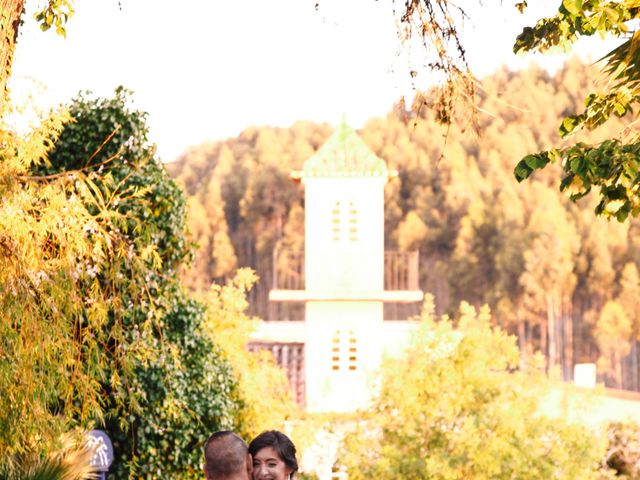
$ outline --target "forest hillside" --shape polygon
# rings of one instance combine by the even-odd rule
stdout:
[[[581,109],[583,100],[593,86],[595,69],[574,58],[554,75],[534,66],[518,73],[503,69],[482,80],[478,98],[480,135],[475,134],[470,122],[458,122],[447,130],[437,122],[426,100],[421,108],[407,109],[401,101],[383,118],[372,118],[359,133],[372,150],[400,174],[386,186],[386,250],[420,251],[420,287],[435,296],[437,314],[448,313],[464,300],[476,306],[489,304],[496,323],[517,335],[524,355],[540,350],[547,356],[549,366],[557,368],[568,381],[574,363],[598,362],[599,379],[612,387],[639,390],[638,341],[640,334],[640,222],[634,219],[621,224],[594,216],[595,198],[586,197],[574,205],[559,189],[561,174],[559,166],[549,166],[521,184],[516,183],[512,170],[524,155],[563,144],[557,132],[562,116]],[[251,293],[251,312],[269,320],[299,319],[301,309],[276,309],[266,301],[273,277],[273,249],[304,250],[304,203],[302,186],[290,180],[290,171],[297,170],[330,135],[332,126],[300,121],[289,128],[249,127],[236,137],[191,148],[167,168],[187,191],[192,238],[199,246],[191,270],[184,272],[185,283],[197,291],[230,277],[238,266],[249,266],[256,270],[261,280]],[[615,118],[594,133],[584,133],[578,140],[598,141],[618,135],[624,125]],[[387,319],[401,319],[416,311],[386,309]]]

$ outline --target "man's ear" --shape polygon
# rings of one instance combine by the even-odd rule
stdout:
[[[246,457],[246,461],[247,471],[250,479],[252,476],[252,472],[253,468],[252,463],[252,458],[251,454],[247,453]]]

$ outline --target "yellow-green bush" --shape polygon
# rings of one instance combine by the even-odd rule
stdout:
[[[297,412],[297,405],[293,402],[285,371],[276,364],[270,352],[250,352],[247,347],[251,334],[257,327],[258,319],[247,316],[245,312],[247,305],[246,293],[258,279],[250,269],[239,269],[234,278],[223,286],[214,284],[204,298],[207,308],[207,319],[205,325],[205,333],[222,349],[225,359],[229,362],[238,381],[239,394],[242,401],[242,406],[238,420],[241,432],[248,440],[264,430],[273,429],[282,429],[285,421]]]
[[[601,479],[600,462],[604,452],[604,441],[582,427],[557,419],[550,419],[536,413],[544,390],[543,375],[519,370],[519,354],[514,337],[491,325],[488,309],[477,311],[463,303],[456,323],[446,318],[435,322],[430,308],[426,308],[418,330],[404,358],[385,361],[380,394],[375,409],[346,439],[340,462],[347,466],[350,480],[367,479],[439,479],[443,480],[518,479]]]

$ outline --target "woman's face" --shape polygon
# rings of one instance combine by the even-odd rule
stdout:
[[[253,480],[287,480],[291,471],[291,470],[278,455],[274,448],[270,447],[265,447],[258,451],[253,457]]]

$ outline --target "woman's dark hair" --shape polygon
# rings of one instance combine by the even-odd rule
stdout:
[[[284,434],[275,430],[262,432],[249,443],[249,453],[254,457],[262,448],[272,447],[276,452],[280,458],[292,471],[294,474],[298,469],[298,465],[296,457],[296,450],[292,441]]]

